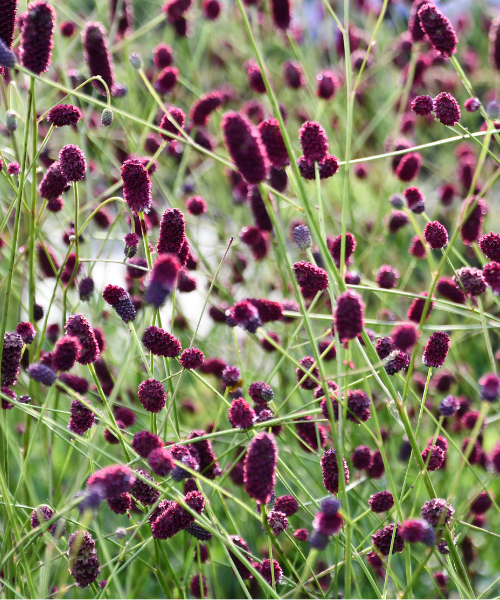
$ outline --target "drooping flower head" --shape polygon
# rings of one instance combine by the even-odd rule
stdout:
[[[268,161],[265,149],[258,132],[245,117],[238,113],[232,111],[224,114],[221,122],[221,126],[226,146],[231,157],[240,172],[246,181],[251,184],[258,184],[266,178]]]
[[[450,58],[456,51],[456,47],[458,43],[458,38],[450,22],[433,3],[423,4],[418,11],[418,16],[422,30],[426,35],[431,45],[437,53],[446,58]]]
[[[92,77],[100,76],[104,81],[112,94],[115,93],[114,67],[112,61],[111,55],[108,49],[108,43],[106,30],[100,22],[88,22],[82,32],[82,43],[84,51],[84,58]],[[103,84],[97,79],[92,82],[93,87],[102,95],[106,95],[106,90]]]
[[[123,183],[123,192],[124,198],[134,215],[140,212],[148,213],[151,207],[152,201],[151,189],[152,189],[149,174],[139,159],[133,158],[125,161],[121,168],[121,176]]]
[[[20,51],[21,62],[23,66],[38,75],[40,75],[48,70],[50,64],[53,45],[53,33],[55,22],[55,14],[54,10],[50,4],[44,0],[38,0],[29,4],[27,11],[23,13],[21,21],[22,25],[21,30],[21,53]]]

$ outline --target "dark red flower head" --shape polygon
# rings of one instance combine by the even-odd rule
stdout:
[[[411,152],[404,155],[397,166],[395,174],[400,180],[404,182],[408,182],[412,180],[417,177],[421,169],[422,159],[421,155],[417,152]]]
[[[419,324],[422,316],[426,301],[424,298],[415,298],[407,312],[407,317],[412,321]],[[434,305],[434,303],[430,301],[428,308],[426,316],[426,321],[430,314]],[[424,292],[423,296],[427,296],[427,292]]]
[[[328,287],[328,276],[325,270],[310,263],[305,261],[301,261],[293,264],[293,270],[298,283],[300,287],[309,292],[316,293],[325,289]]]
[[[317,381],[319,377],[319,372],[317,366],[315,366],[312,368],[315,363],[314,359],[309,356],[305,356],[299,360],[299,365],[296,369],[297,380],[300,385],[301,389],[311,390],[317,388]],[[305,374],[311,370],[311,376]]]
[[[491,232],[484,235],[479,239],[478,244],[481,250],[486,257],[493,261],[500,261],[500,234]]]
[[[443,277],[438,280],[436,287],[436,291],[442,296],[448,300],[455,303],[464,304],[466,300],[466,296],[460,287],[456,285],[453,279],[447,277]]]
[[[117,498],[122,494],[129,491],[136,481],[136,477],[128,466],[115,464],[111,466],[106,467],[94,473],[87,481],[87,485],[90,489],[95,486],[103,487],[103,491],[106,498]]]
[[[303,151],[303,155],[308,162],[313,165],[315,161],[320,162],[327,156],[328,148],[328,141],[324,130],[318,122],[306,121],[299,130],[299,139]]]
[[[82,180],[85,176],[87,166],[84,154],[79,147],[72,144],[68,144],[62,148],[59,154],[59,162],[61,173],[68,182],[76,182]]]
[[[166,403],[166,396],[164,388],[160,381],[153,379],[149,379],[142,382],[141,383],[138,388],[138,395],[139,399],[146,410],[153,413],[158,413],[163,409]]]
[[[207,212],[207,205],[204,199],[200,196],[193,196],[186,201],[186,208],[189,213],[195,216],[201,215]]]
[[[333,98],[337,89],[338,89],[339,85],[338,79],[333,72],[328,70],[324,70],[316,76],[316,95],[321,98],[325,100],[329,100]]]
[[[372,537],[372,543],[383,556],[388,556],[391,552],[391,546],[392,548],[392,553],[401,553],[404,549],[404,541],[399,532],[400,528],[400,524],[396,523],[396,533],[394,537],[394,525],[393,523],[376,532]]]
[[[320,461],[323,475],[323,485],[330,493],[334,494],[338,492],[339,488],[339,471],[337,454],[335,449],[331,448],[326,451]],[[343,464],[345,484],[347,486],[349,482],[349,471],[346,460],[343,458]]]
[[[88,22],[82,32],[82,43],[84,51],[84,57],[92,77],[99,76],[104,80],[109,90],[112,95],[115,91],[114,69],[111,56],[108,49],[107,33],[102,24],[97,22]],[[98,80],[94,80],[92,84],[101,95],[106,95],[106,90],[102,83]]]
[[[355,338],[362,330],[364,323],[364,304],[360,295],[355,292],[347,291],[338,296],[337,303],[334,314],[334,327],[338,334],[341,342],[345,342]]]
[[[487,287],[482,270],[472,267],[462,267],[456,271],[456,275],[452,278],[457,286],[461,284],[467,293],[475,296],[484,293]]]
[[[266,179],[268,162],[266,152],[261,140],[258,132],[245,117],[238,113],[234,112],[229,112],[224,114],[221,122],[221,126],[226,146],[231,157],[240,172],[246,181],[251,184],[256,184]]]
[[[255,333],[258,328],[262,325],[259,315],[259,311],[254,305],[254,304],[247,300],[242,300],[229,309],[226,314],[226,322],[228,318],[236,325],[238,325],[246,330],[250,333]]]
[[[334,238],[327,236],[327,243],[328,249],[337,267],[340,268],[341,252],[342,236],[340,235]],[[355,236],[351,233],[347,231],[345,238],[345,264],[349,264],[350,260],[356,249],[357,243]]]
[[[200,467],[200,473],[210,479],[214,479],[222,474],[221,470],[216,460],[210,441],[206,439],[193,442],[189,445],[191,452],[197,453]],[[201,430],[195,430],[189,435],[188,439],[194,439],[205,435],[205,431]]]
[[[364,445],[356,447],[351,456],[351,460],[354,467],[359,470],[366,470],[370,467],[372,460],[372,456],[370,448]]]
[[[429,3],[423,5],[418,11],[418,16],[422,30],[426,35],[431,45],[437,53],[446,58],[450,58],[456,51],[456,47],[458,43],[458,39],[454,30],[450,22],[434,4]]]
[[[380,491],[371,496],[368,503],[372,512],[379,513],[386,512],[390,510],[394,505],[394,499],[392,493],[385,491]]]
[[[161,447],[154,449],[149,453],[148,458],[149,465],[155,474],[162,477],[167,477],[171,472],[175,466],[170,451],[166,448]]]
[[[65,191],[68,186],[68,182],[62,173],[60,168],[60,164],[57,160],[49,167],[42,180],[39,186],[39,193],[42,198],[49,200],[56,199]]]
[[[274,583],[277,584],[281,583],[283,576],[283,572],[281,567],[277,561],[273,558],[273,565],[271,569],[271,559],[264,559],[260,564],[256,564],[255,567],[270,586],[273,584],[273,574],[274,576]]]
[[[154,48],[153,53],[153,61],[156,68],[162,69],[171,65],[173,61],[173,53],[172,49],[168,44],[160,43]]]
[[[409,210],[416,214],[421,214],[425,209],[425,198],[421,192],[418,187],[408,187],[404,192],[404,194]]]
[[[496,374],[492,373],[488,373],[480,378],[479,381],[480,390],[482,399],[491,402],[497,400],[500,395],[500,378]]]
[[[444,248],[448,241],[448,234],[446,228],[438,221],[434,221],[432,222],[428,222],[425,227],[423,232],[424,238],[431,248],[432,249],[439,249]]]
[[[252,439],[245,456],[244,469],[244,475],[245,489],[251,498],[255,499],[262,504],[268,504],[275,486],[276,480],[275,472],[278,452],[273,436],[265,432],[261,432]]]
[[[217,0],[203,0],[201,6],[203,13],[204,17],[208,20],[213,21],[217,19],[220,13],[221,9],[221,3]]]
[[[238,398],[233,401],[229,409],[229,421],[234,428],[249,429],[253,424],[256,416],[254,411],[243,398]]]
[[[179,360],[183,368],[191,370],[199,368],[203,363],[204,359],[204,355],[202,351],[197,348],[188,348],[183,351],[181,356]]]
[[[171,358],[178,356],[181,353],[182,349],[180,342],[176,337],[163,329],[155,326],[150,326],[145,329],[142,339],[142,342],[147,349],[155,355]]]
[[[442,367],[446,359],[450,344],[450,338],[445,332],[436,332],[431,335],[423,353],[422,361],[425,366],[437,368]]]
[[[411,36],[411,41],[416,42],[422,42],[425,37],[425,33],[422,29],[420,24],[420,20],[418,16],[418,11],[423,5],[427,3],[427,0],[415,0],[412,7],[410,15],[408,27],[408,31]]]
[[[376,281],[377,285],[383,289],[391,289],[397,286],[399,278],[399,274],[397,270],[393,267],[389,265],[382,265],[379,269],[376,277]]]
[[[81,349],[80,353],[77,359],[80,364],[85,365],[95,362],[100,353],[99,347],[93,330],[88,321],[80,314],[75,314],[69,317],[65,325],[66,334],[77,337],[80,343]]]
[[[433,471],[438,470],[443,464],[445,460],[446,454],[442,448],[436,444],[433,447],[427,446],[421,454],[424,465],[427,465],[427,471]]]
[[[254,59],[250,59],[244,64],[247,74],[248,81],[253,91],[258,94],[262,94],[266,93],[266,89],[262,74],[259,67],[257,63]]]
[[[17,0],[4,0],[2,3],[2,12],[0,20],[0,39],[4,44],[7,51],[11,50],[14,38],[14,34],[16,22],[17,6]],[[4,68],[0,65],[0,76],[4,75]],[[15,55],[10,58],[15,60]]]
[[[469,216],[462,222],[461,229],[461,236],[464,244],[471,244],[480,238],[483,220],[488,210],[488,206],[484,199],[475,197],[464,200],[462,207],[462,212],[460,218],[462,218],[465,212]],[[474,203],[475,205],[471,212],[470,208]]]
[[[284,513],[287,517],[294,515],[298,511],[299,507],[298,501],[294,497],[290,495],[285,495],[277,498],[274,506],[274,510]]]
[[[16,327],[16,331],[21,337],[24,343],[28,345],[34,341],[36,334],[36,330],[30,322],[20,322]]]
[[[179,136],[180,132],[183,128],[185,123],[185,114],[183,110],[177,107],[170,107],[165,114],[164,114],[160,123],[160,128],[174,135]],[[169,144],[175,140],[163,133],[159,133],[160,137],[166,140],[168,144]]]
[[[152,202],[151,185],[149,174],[139,159],[132,158],[125,161],[121,168],[121,176],[123,183],[123,192],[124,198],[134,215],[140,212],[148,213],[151,207]]]
[[[65,372],[70,370],[74,365],[81,349],[78,338],[74,336],[65,336],[57,341],[54,351],[52,361],[53,368],[57,371]]]
[[[452,95],[446,92],[441,92],[434,100],[434,112],[437,119],[443,124],[449,126],[454,126],[459,120],[461,116],[459,104]]]
[[[62,127],[68,125],[76,125],[82,117],[82,113],[78,107],[68,104],[63,105],[57,105],[50,110],[46,117],[47,121],[56,127]]]
[[[417,96],[412,102],[411,107],[412,111],[421,116],[426,116],[430,114],[434,109],[433,99],[427,95]]]
[[[451,518],[455,511],[450,504],[443,499],[435,498],[425,502],[421,510],[421,517],[431,525],[434,527],[440,526],[449,525]]]
[[[285,85],[290,88],[296,90],[301,88],[305,86],[305,80],[302,71],[302,67],[299,62],[287,60],[283,62],[281,66],[283,71],[283,76]]]
[[[261,122],[258,127],[262,142],[265,146],[270,164],[277,169],[282,169],[290,163],[288,153],[286,149],[280,129],[278,120],[274,118],[270,118]]]
[[[285,31],[290,27],[291,19],[292,18],[291,11],[290,0],[271,0],[271,6],[272,14],[274,25],[279,29]]]
[[[132,447],[142,458],[146,458],[150,455],[153,450],[163,447],[163,443],[158,436],[146,430],[140,431],[135,434],[132,441]]]
[[[189,115],[195,126],[205,126],[207,125],[212,112],[221,106],[222,102],[222,94],[218,91],[212,91],[200,97],[191,107]]]
[[[101,570],[101,567],[98,559],[94,541],[91,534],[87,531],[76,531],[70,535],[68,543],[69,572],[74,579],[77,587],[82,588],[87,588],[95,582]]]
[[[27,370],[29,377],[35,381],[42,383],[47,386],[50,386],[54,384],[56,379],[56,374],[54,370],[49,366],[41,363],[31,363]]]
[[[26,12],[22,14],[21,39],[21,45],[20,56],[22,65],[26,68],[38,75],[40,75],[48,70],[50,64],[53,45],[53,33],[55,22],[55,14],[54,10],[50,4],[44,0],[38,0],[29,4]]]

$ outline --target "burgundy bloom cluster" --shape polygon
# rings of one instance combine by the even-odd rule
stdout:
[[[404,549],[404,541],[400,534],[401,527],[398,521],[396,525],[396,532],[394,536],[394,525],[393,523],[376,532],[372,537],[373,546],[384,556],[394,553],[401,553]]]
[[[92,77],[100,76],[107,86],[111,94],[116,95],[116,89],[114,75],[114,67],[112,61],[111,55],[108,49],[107,33],[102,24],[97,22],[88,22],[82,32],[82,43],[84,51],[84,58]],[[106,89],[100,80],[94,80],[91,84],[101,95],[106,96]]]
[[[62,148],[59,154],[59,167],[62,175],[66,180],[68,182],[78,182],[84,178],[87,167],[85,158],[83,153],[77,145],[69,144]]]
[[[144,408],[148,411],[154,413],[160,412],[164,407],[166,403],[166,394],[163,386],[161,382],[155,379],[147,379],[139,384],[138,391],[138,396]]]
[[[101,570],[100,563],[98,559],[94,541],[91,534],[87,531],[76,531],[70,535],[68,543],[68,556],[69,572],[74,579],[77,587],[82,588],[88,588],[97,578]]]
[[[418,17],[422,30],[426,35],[433,49],[440,55],[446,58],[450,58],[456,51],[456,47],[458,43],[458,38],[450,22],[433,3],[423,4],[418,11]]]
[[[159,308],[163,305],[167,297],[174,289],[181,267],[179,260],[174,256],[169,254],[165,254],[159,256],[154,264],[149,283],[145,296],[145,302]]]
[[[402,524],[398,532],[405,542],[416,543],[421,542],[428,546],[434,545],[435,541],[435,534],[433,528],[425,521],[418,519],[408,519]]]
[[[204,439],[206,440],[200,440],[190,443],[189,446],[193,454],[197,455],[199,465],[200,473],[211,480],[221,475],[222,472],[216,460],[211,444],[210,440]],[[195,430],[189,435],[188,439],[193,439],[204,436],[206,432],[202,430]]]
[[[22,65],[36,74],[40,75],[48,70],[50,64],[53,45],[53,32],[55,24],[55,12],[51,5],[44,0],[37,0],[28,5],[27,11],[20,16],[21,28],[21,48],[20,55]]]
[[[108,284],[103,291],[102,295],[105,302],[112,306],[118,315],[123,321],[125,324],[136,319],[136,311],[128,292],[119,286]]]
[[[81,350],[80,344],[78,338],[74,336],[68,335],[58,340],[55,347],[52,358],[52,366],[56,371],[61,372],[69,371],[74,365]]]
[[[338,333],[341,342],[346,342],[358,336],[362,331],[364,323],[364,304],[359,294],[348,290],[337,297],[337,305],[334,314],[334,322],[333,326]]]
[[[244,477],[245,489],[250,497],[256,499],[259,503],[264,504],[268,503],[274,490],[276,479],[275,471],[277,462],[278,449],[274,440],[273,436],[265,432],[261,432],[254,437],[249,446],[245,457],[244,466]]]
[[[81,348],[77,361],[82,365],[86,365],[96,361],[100,353],[100,351],[94,331],[83,315],[79,314],[75,314],[69,317],[65,325],[65,330],[67,334],[78,338]]]
[[[151,183],[149,174],[139,159],[133,158],[125,161],[121,168],[121,176],[123,183],[123,192],[124,198],[134,215],[140,212],[149,213],[152,204]]]
[[[445,227],[437,221],[429,222],[425,226],[423,234],[425,241],[428,243],[431,249],[439,249],[444,248],[448,241],[448,234]]]
[[[323,478],[323,485],[330,493],[334,494],[338,492],[339,488],[339,469],[337,453],[335,449],[331,448],[323,454],[320,463],[322,468]],[[350,476],[346,460],[343,458],[344,481],[346,486],[348,485]]]
[[[451,518],[455,511],[450,504],[446,502],[446,500],[438,498],[433,498],[433,499],[426,501],[422,507],[421,512],[421,517],[433,527],[442,527],[449,524]]]
[[[73,105],[66,104],[64,105],[57,105],[50,110],[46,117],[47,121],[56,127],[61,127],[69,125],[76,125],[82,117],[82,114],[79,108]]]
[[[456,275],[452,279],[458,287],[459,285],[469,294],[473,296],[479,295],[485,292],[487,287],[482,270],[474,267],[462,267],[456,271]]]
[[[231,111],[224,114],[221,122],[221,126],[226,146],[231,157],[241,174],[248,183],[253,184],[258,184],[266,178],[268,165],[268,160],[266,152],[259,133],[244,116],[235,112]]]
[[[381,513],[389,511],[394,505],[394,499],[392,493],[387,491],[380,491],[371,496],[368,503],[372,512]]]
[[[95,421],[95,414],[78,400],[74,399],[72,402],[70,409],[70,420],[68,424],[68,429],[72,432],[78,435],[83,435],[91,428]],[[86,402],[90,404],[90,400]]]
[[[293,270],[298,283],[302,290],[315,294],[322,291],[328,287],[328,276],[325,270],[310,263],[305,261],[301,261],[293,264]]]
[[[152,451],[163,447],[163,444],[158,436],[146,430],[144,430],[136,433],[133,438],[132,442],[132,446],[135,451],[143,458],[148,458]]]
[[[117,498],[122,494],[129,491],[136,481],[136,477],[128,466],[115,464],[104,468],[91,475],[87,481],[87,485],[90,489],[98,487],[102,489],[106,498]]]
[[[61,172],[60,163],[57,161],[50,166],[41,181],[38,190],[41,197],[48,200],[56,200],[64,192],[65,192],[68,186],[68,182],[66,178]]]
[[[148,456],[148,463],[154,473],[161,477],[167,477],[171,473],[174,468],[173,458],[170,452],[167,448],[161,447],[160,448],[156,448],[151,451]]]
[[[288,153],[281,133],[278,120],[274,118],[270,118],[261,122],[258,127],[262,142],[265,147],[270,164],[277,169],[282,169],[290,164]]]
[[[459,104],[452,95],[446,92],[442,92],[433,100],[434,108],[434,113],[438,121],[447,126],[453,126],[460,120],[461,114]]]
[[[327,236],[327,247],[337,267],[340,268],[341,256],[342,236],[340,235],[334,238]],[[345,238],[345,265],[349,264],[350,260],[356,249],[357,243],[355,236],[351,233],[347,231]]]
[[[448,334],[441,332],[435,332],[430,337],[424,350],[422,361],[425,366],[437,368],[442,367],[446,359],[449,350],[450,340]]]
[[[163,329],[156,326],[149,326],[144,331],[142,342],[146,348],[148,350],[156,356],[162,356],[170,358],[176,357],[181,353],[182,349],[180,342],[176,337]]]
[[[226,322],[232,327],[237,325],[243,328],[249,333],[255,333],[262,324],[258,310],[254,304],[248,300],[242,300],[226,311]]]
[[[179,532],[185,529],[195,521],[195,517],[176,502],[170,501],[164,501],[166,504],[160,503],[157,510],[162,506],[162,509],[155,519],[151,520],[156,511],[153,512],[150,518],[151,527],[152,534],[155,539],[169,539]],[[198,491],[191,491],[185,496],[184,501],[192,510],[199,514],[203,512],[205,505],[204,496]]]
[[[185,122],[185,113],[179,107],[170,107],[165,114],[164,114],[160,123],[160,128],[165,131],[177,136],[180,135],[180,132],[184,126]],[[159,134],[169,145],[176,140],[162,132]]]

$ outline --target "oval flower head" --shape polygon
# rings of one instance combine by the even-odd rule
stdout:
[[[425,348],[422,359],[423,364],[428,367],[438,368],[443,366],[449,350],[450,340],[448,334],[441,332],[436,332],[431,335]]]
[[[264,504],[268,503],[274,490],[276,479],[275,472],[278,452],[274,437],[266,432],[262,432],[255,436],[250,444],[245,457],[244,466],[244,475],[245,489],[250,497],[256,499],[259,503]]]

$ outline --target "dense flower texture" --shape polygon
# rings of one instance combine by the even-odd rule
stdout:
[[[272,569],[270,559],[265,559],[259,564],[255,565],[256,568],[269,585],[273,585],[273,578],[276,585],[282,582],[283,576],[283,572],[281,567],[278,562],[274,558],[273,560]]]
[[[54,351],[52,360],[52,364],[55,370],[62,372],[69,371],[74,365],[80,351],[80,344],[78,338],[74,336],[65,336],[57,341]]]
[[[487,287],[484,278],[482,270],[472,267],[462,267],[456,271],[456,274],[453,279],[456,285],[461,285],[466,292],[474,296],[484,293]]]
[[[73,314],[67,321],[65,325],[66,334],[77,337],[80,343],[81,350],[77,359],[81,365],[86,365],[95,362],[99,355],[100,351],[93,329],[83,315],[79,314]]]
[[[68,125],[76,125],[82,117],[82,113],[78,107],[68,104],[63,105],[57,105],[50,110],[46,117],[47,121],[56,127],[62,127]]]
[[[443,124],[449,126],[454,126],[459,120],[461,116],[460,108],[456,100],[451,94],[442,91],[434,100],[434,112],[437,119]]]
[[[136,481],[136,477],[128,466],[117,465],[109,466],[95,472],[87,481],[87,486],[91,489],[94,487],[101,487],[106,498],[117,498],[122,494],[129,491]]]
[[[417,177],[420,171],[422,162],[422,158],[420,154],[416,152],[411,152],[404,155],[397,166],[395,174],[400,180],[404,182],[408,182],[412,180]]]
[[[298,283],[301,288],[308,292],[315,293],[322,291],[328,287],[328,276],[325,270],[310,263],[303,261],[301,261],[294,264],[293,267],[294,273]]]
[[[146,430],[140,431],[135,434],[132,441],[132,447],[142,458],[146,458],[150,455],[152,451],[157,449],[163,447],[163,444],[158,436]]]
[[[427,116],[432,112],[434,108],[433,99],[427,95],[418,96],[412,101],[411,108],[413,112],[420,116]]]
[[[445,332],[434,332],[431,336],[425,348],[422,359],[425,366],[437,368],[442,367],[446,359],[450,344],[450,338]]]
[[[162,448],[157,448],[151,451],[148,457],[149,466],[155,474],[161,477],[167,477],[171,472],[174,468],[173,458],[169,450],[166,448],[160,447]]]
[[[95,543],[91,535],[88,531],[76,531],[70,535],[68,545],[69,571],[71,575],[75,580],[76,586],[80,588],[88,588],[97,578],[101,570],[95,547]]]
[[[390,492],[386,491],[380,491],[371,496],[368,502],[371,510],[376,513],[380,513],[389,511],[394,505],[394,500],[393,496]]]
[[[150,176],[140,160],[133,158],[125,161],[121,168],[121,176],[123,183],[123,192],[124,198],[134,215],[140,212],[148,213],[152,205],[151,185]]]
[[[418,11],[418,16],[422,30],[426,35],[431,45],[437,53],[446,58],[450,58],[456,52],[456,48],[458,41],[456,34],[449,20],[433,4],[429,3],[422,6]]]
[[[91,428],[95,421],[95,414],[85,406],[79,400],[73,399],[70,409],[70,413],[71,417],[68,426],[69,430],[78,435],[83,435]]]
[[[265,146],[270,164],[277,169],[282,169],[290,163],[288,153],[286,149],[280,129],[278,120],[274,118],[262,121],[259,125],[258,129],[260,133],[262,142]]]
[[[340,502],[335,498],[331,498],[329,497],[322,501],[320,505],[321,510],[316,515],[313,522],[314,529],[323,535],[329,536],[338,533],[343,523],[341,516],[337,513],[340,507]]]
[[[320,162],[326,157],[328,150],[328,143],[325,132],[319,123],[309,121],[303,124],[299,132],[299,139],[303,151],[303,155],[310,164],[314,164],[315,161]]]
[[[154,264],[148,288],[147,287],[145,298],[146,302],[155,306],[158,308],[162,306],[168,295],[174,290],[181,266],[180,261],[174,256],[166,254],[160,255]]]
[[[346,342],[354,338],[362,332],[364,321],[364,304],[359,294],[351,291],[346,291],[338,296],[334,316],[334,327],[338,334],[341,342]]]
[[[395,537],[394,534],[394,525],[393,523],[376,532],[372,537],[372,543],[382,555],[387,556],[391,553],[391,546],[392,548],[392,553],[399,553],[403,551],[404,547],[404,541],[400,534],[400,524],[397,522]],[[394,543],[393,540],[393,535],[394,537]]]
[[[100,76],[104,81],[112,94],[115,92],[115,87],[114,70],[111,56],[108,49],[107,36],[106,31],[102,24],[97,22],[88,22],[82,32],[82,43],[84,51],[84,57],[92,77]],[[92,85],[102,95],[106,95],[106,90],[103,84],[98,80],[93,80]]]
[[[500,261],[500,234],[491,232],[488,234],[486,234],[481,237],[478,242],[479,247],[483,253],[486,257],[493,261]]]
[[[232,426],[236,428],[245,429],[251,428],[256,416],[254,411],[243,398],[238,398],[233,401],[229,409],[229,420]]]
[[[103,291],[103,298],[109,305],[113,307],[116,312],[125,323],[135,320],[136,316],[136,311],[128,293],[124,289],[119,286],[108,284]]]
[[[184,216],[178,208],[168,209],[163,213],[160,225],[160,229],[157,247],[157,252],[160,254],[168,253],[174,255],[178,255],[186,241],[185,232],[185,221]]]
[[[138,388],[138,395],[139,399],[146,410],[153,413],[158,413],[163,409],[166,403],[166,396],[164,388],[160,381],[153,379],[148,379],[140,384]]]
[[[68,182],[78,182],[84,178],[87,167],[84,155],[78,146],[72,144],[68,144],[62,148],[59,154],[59,162],[61,173]]]
[[[230,155],[244,179],[251,184],[256,184],[262,181],[266,178],[267,170],[267,155],[258,132],[245,117],[238,113],[234,112],[227,112],[223,117],[221,123],[221,128],[223,133],[226,146]]]
[[[244,477],[245,489],[249,496],[255,499],[262,504],[266,504],[270,500],[276,481],[275,471],[276,467],[278,451],[273,436],[263,431],[253,438],[249,446],[245,457],[244,466]]]
[[[160,513],[157,517],[151,524],[151,531],[155,539],[168,539],[189,526],[196,520],[188,511],[175,502],[167,501],[166,510]],[[191,491],[185,496],[184,501],[191,509],[201,515],[205,505],[203,495],[197,491]]]
[[[339,83],[337,78],[332,71],[326,70],[319,73],[316,77],[316,95],[324,100],[329,100],[334,97],[335,93],[339,86]]]
[[[437,221],[427,223],[424,229],[424,238],[431,248],[432,249],[439,249],[444,248],[448,241],[448,234],[445,227]]]
[[[451,518],[455,511],[450,504],[448,504],[444,499],[436,498],[425,502],[421,510],[421,517],[431,525],[434,527],[440,526],[449,525]]]
[[[51,386],[55,383],[56,377],[56,373],[51,367],[41,363],[33,363],[28,367],[27,371],[30,378],[47,386]]]
[[[149,326],[144,331],[142,342],[147,349],[155,355],[172,358],[178,356],[182,350],[181,344],[177,338],[163,329],[153,326]]]
[[[20,53],[22,65],[36,74],[40,75],[48,70],[50,64],[53,45],[53,33],[55,22],[55,12],[48,2],[44,0],[39,0],[29,4],[26,12],[21,15],[20,20],[22,24],[21,31],[21,51]]]
[[[312,367],[315,363],[313,358],[309,356],[301,358],[296,369],[296,373],[297,381],[302,389],[311,390],[315,389],[318,384],[317,381],[319,377],[319,372],[317,366]],[[306,374],[310,371],[310,376]]]
[[[327,236],[327,247],[337,267],[340,268],[342,244],[342,236],[340,235],[334,238]],[[357,242],[354,235],[348,231],[345,236],[345,243],[344,256],[345,264],[348,264],[357,247]]]
[[[339,488],[339,473],[337,453],[335,449],[331,448],[326,451],[321,459],[321,464],[323,476],[323,485],[330,493],[334,494],[338,492]],[[349,471],[346,460],[343,458],[343,464],[345,485],[347,486],[349,482]]]
[[[421,192],[417,187],[408,187],[404,192],[404,194],[409,210],[416,214],[421,214],[425,209],[425,198]]]
[[[255,333],[258,328],[263,324],[259,316],[259,311],[250,301],[242,300],[226,311],[226,323],[229,318],[231,321],[231,326],[238,325],[250,333]]]
[[[179,136],[180,134],[180,130],[184,127],[185,119],[185,113],[177,107],[170,107],[163,116],[160,124],[160,128],[174,135]],[[174,141],[174,139],[164,133],[160,133],[160,137],[166,140],[168,145]]]
[[[196,369],[200,367],[203,363],[204,359],[204,355],[202,351],[197,348],[188,348],[183,351],[180,357],[179,361],[184,368],[190,370]]]
[[[39,185],[39,193],[41,197],[48,200],[52,200],[58,198],[66,189],[68,185],[68,181],[61,171],[60,164],[57,160],[48,169]]]
[[[199,469],[201,474],[210,479],[214,479],[221,475],[221,470],[214,455],[210,440],[205,439],[190,443],[190,448],[194,448],[193,454],[197,453],[199,461]],[[204,430],[195,430],[190,434],[188,439],[194,439],[205,435]]]
[[[34,341],[36,334],[36,330],[30,322],[20,322],[16,327],[16,331],[21,337],[24,343],[28,345]]]
[[[2,12],[0,18],[0,42],[4,43],[7,51],[11,49],[13,44],[17,10],[17,0],[4,0],[1,5]],[[4,70],[2,66],[0,66],[0,76],[4,74]],[[14,60],[15,56],[13,56]]]

